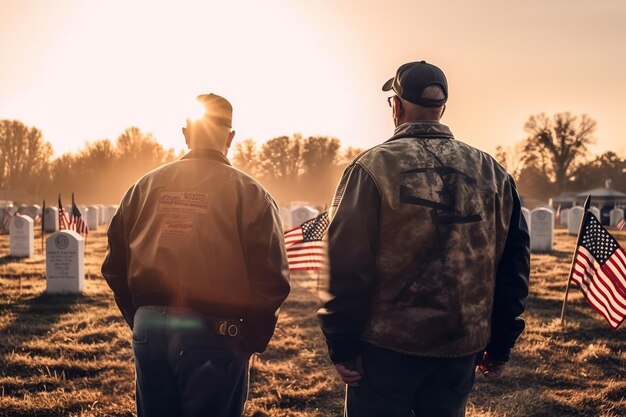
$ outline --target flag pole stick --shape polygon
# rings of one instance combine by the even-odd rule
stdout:
[[[43,200],[43,205],[41,219],[41,251],[42,257],[44,254],[44,242],[45,222],[45,211],[46,207],[45,200]]]
[[[580,224],[576,243],[569,273],[562,307],[560,321],[561,319],[561,326],[564,327],[565,321],[565,314],[568,297],[569,290],[571,285],[571,278],[575,265],[576,254],[580,244],[580,240],[585,219],[588,210],[590,206],[590,200],[592,196],[588,195],[585,201],[583,209],[583,213]]]

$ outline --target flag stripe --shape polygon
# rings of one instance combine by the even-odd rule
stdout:
[[[615,316],[616,314],[619,318],[619,313],[616,313],[611,307],[611,303],[609,298],[603,290],[598,287],[598,282],[594,279],[594,275],[592,274],[590,270],[585,270],[580,274],[585,284],[587,295],[592,295],[595,300],[596,305],[600,303],[604,306],[607,315],[610,310]]]
[[[626,255],[622,249],[620,248],[621,249],[616,252],[617,256],[613,258],[612,258],[615,262],[617,266],[621,269],[622,273],[626,276]]]
[[[584,273],[588,279],[588,289],[596,295],[606,301],[605,307],[615,314],[614,318],[619,319],[622,315],[626,314],[626,300],[618,300],[607,286],[605,281],[598,275],[591,272],[592,268],[584,270]]]
[[[579,283],[579,286],[583,292],[588,303],[593,306],[596,310],[602,314],[612,327],[613,325],[619,321],[615,320],[609,312],[608,303],[607,299],[600,298],[601,296],[593,290],[593,289],[587,281],[584,276],[583,276],[573,280]]]
[[[619,291],[616,287],[614,282],[617,278],[613,279],[607,275],[603,268],[592,259],[591,255],[587,253],[587,261],[590,267],[599,278],[608,286],[611,288],[605,288],[613,295],[621,300],[622,306],[626,307],[626,296]],[[587,252],[584,248],[580,248],[580,252],[581,251]],[[586,253],[582,253],[581,256],[585,257]],[[621,285],[618,283],[619,287]]]
[[[616,302],[620,303],[622,307],[626,308],[626,299],[616,290],[612,280],[600,269],[596,268],[596,266],[590,263],[585,271],[586,273],[590,274],[590,278],[595,284],[596,280],[598,284],[602,284],[604,290],[609,293]],[[585,250],[582,247],[581,250]],[[582,253],[581,256],[585,256]],[[593,274],[590,272],[593,271]]]

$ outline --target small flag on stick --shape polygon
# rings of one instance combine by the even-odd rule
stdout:
[[[297,227],[285,232],[285,243],[289,267],[290,271],[299,271],[318,270],[327,265],[325,245],[322,239],[329,225],[328,212],[324,212],[316,217],[303,223]]]
[[[58,206],[59,226],[59,230],[69,230],[70,228],[70,224],[68,214],[63,207],[60,194],[59,193],[58,200]]]
[[[88,235],[89,231],[88,225],[83,218],[80,211],[76,205],[74,199],[74,195],[72,192],[72,204],[70,216],[70,228],[80,234]]]
[[[580,288],[589,304],[602,315],[613,329],[617,329],[626,317],[626,253],[615,239],[601,224],[591,212],[585,212],[581,233],[575,255],[573,268],[569,279]]]
[[[624,229],[626,225],[626,222],[624,218],[622,218],[617,224],[616,226],[617,230],[621,230],[620,231]]]
[[[46,205],[45,200],[43,200],[41,222],[41,249],[42,255],[44,252],[44,243],[45,225],[45,215]]]

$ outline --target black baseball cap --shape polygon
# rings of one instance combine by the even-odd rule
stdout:
[[[448,96],[448,91],[447,80],[442,70],[436,66],[423,61],[417,61],[404,64],[398,68],[395,77],[390,79],[383,85],[382,90],[388,91],[392,90],[401,98],[415,104],[426,107],[441,107],[446,103]],[[445,98],[439,100],[422,98],[422,94],[425,88],[434,84],[441,86],[445,94]]]
[[[196,97],[198,101],[203,104],[205,112],[204,117],[211,122],[217,125],[228,127],[232,127],[232,115],[233,109],[231,104],[224,97],[211,93],[209,94],[203,94]]]

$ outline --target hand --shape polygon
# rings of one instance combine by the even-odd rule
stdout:
[[[343,382],[352,387],[357,387],[359,382],[362,378],[364,372],[362,364],[362,358],[363,357],[359,356],[353,360],[345,362],[337,363],[335,365],[336,370]]]
[[[497,378],[501,376],[506,366],[507,362],[493,360],[490,358],[487,352],[484,352],[481,361],[477,364],[477,368],[486,378],[491,379]]]

